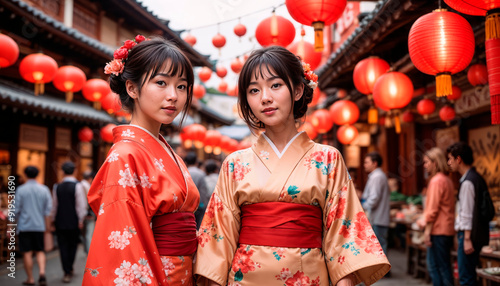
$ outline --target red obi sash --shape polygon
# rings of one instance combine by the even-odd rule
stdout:
[[[239,239],[240,244],[258,245],[267,246],[297,248],[322,248],[322,210],[318,207],[310,205],[279,202],[265,202],[255,204],[245,205],[241,207],[241,227]]]
[[[160,255],[165,256],[186,256],[194,254],[197,249],[196,224],[194,213],[182,212],[177,213],[170,213],[153,217],[152,222],[152,228],[155,241]]]

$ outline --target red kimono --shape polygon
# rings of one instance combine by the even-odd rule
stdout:
[[[92,210],[98,215],[84,274],[83,285],[192,285],[192,256],[160,256],[151,227],[153,216],[181,212],[194,213],[199,204],[199,194],[181,158],[176,155],[174,161],[162,144],[168,145],[163,137],[156,138],[144,129],[136,126],[126,125],[116,127],[113,131],[114,143],[106,160],[97,174],[88,194],[88,200]]]

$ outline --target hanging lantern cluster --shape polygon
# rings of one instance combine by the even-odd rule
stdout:
[[[347,100],[340,100],[333,103],[329,110],[331,117],[334,123],[340,126],[337,131],[337,138],[339,142],[346,145],[351,143],[358,135],[358,131],[356,127],[352,126],[359,118],[360,112],[358,106],[354,102]]]
[[[436,97],[449,96],[452,92],[452,82],[451,75],[463,70],[468,66],[474,55],[475,42],[473,30],[469,23],[461,16],[455,13],[449,12],[444,9],[438,9],[417,19],[410,29],[408,40],[409,55],[416,68],[422,72],[427,74],[436,76]]]
[[[372,99],[372,95],[375,84],[380,76],[386,73],[390,68],[389,64],[385,61],[377,57],[369,57],[357,63],[354,69],[353,74],[353,78],[354,84],[357,90],[363,94],[367,95],[369,100],[371,104],[370,108],[368,112],[368,124],[377,124],[378,120],[378,113],[377,109],[374,105]]]
[[[196,148],[202,148],[203,146],[203,141],[204,141],[207,130],[206,129],[203,125],[199,124],[192,124],[183,128],[180,135],[185,147],[187,148],[191,148],[193,144]]]
[[[219,131],[213,130],[208,130],[205,135],[204,142],[204,151],[207,153],[212,153],[214,149],[215,148],[220,145],[219,144],[222,136]]]
[[[337,20],[342,14],[347,4],[347,0],[311,0],[307,1],[299,0],[286,0],[286,6],[293,19],[302,24],[314,27],[315,33],[315,43],[314,47],[317,52],[321,52],[324,48],[323,39],[323,28],[336,22]]]

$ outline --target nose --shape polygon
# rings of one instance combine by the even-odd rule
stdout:
[[[267,88],[263,88],[261,95],[262,93],[261,100],[262,104],[270,102],[274,101],[273,100],[271,93],[271,91]]]
[[[177,89],[175,85],[171,85],[166,88],[166,100],[169,101],[177,101],[178,96],[177,91]]]

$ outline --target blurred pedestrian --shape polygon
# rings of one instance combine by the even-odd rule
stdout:
[[[97,216],[96,225],[86,264],[83,285],[193,285],[192,262],[197,246],[195,211],[199,204],[199,194],[182,159],[171,147],[160,132],[162,125],[169,125],[181,114],[181,123],[190,109],[194,79],[192,67],[188,58],[174,43],[161,38],[148,39],[138,34],[134,40],[125,41],[124,46],[115,52],[116,59],[107,64],[106,70],[110,73],[111,90],[119,95],[123,108],[131,113],[130,125],[121,125],[113,129],[114,141],[107,158],[95,177],[88,196],[90,205]]]
[[[41,184],[36,181],[39,171],[37,167],[33,166],[27,166],[24,171],[28,180],[22,185],[17,188],[15,200],[15,216],[17,219],[17,231],[19,239],[19,249],[23,254],[24,267],[27,275],[27,280],[23,282],[23,285],[35,285],[33,273],[33,253],[35,254],[39,269],[39,285],[46,285],[45,268],[46,270],[46,258],[44,250],[44,233],[49,232],[50,220],[49,216],[52,208],[52,200],[50,194],[50,189],[46,186]]]
[[[62,164],[62,169],[64,176],[62,180],[59,184],[55,184],[53,188],[53,206],[51,214],[52,221],[54,222],[62,267],[64,272],[63,283],[70,283],[73,275],[73,266],[75,259],[80,233],[83,227],[84,218],[87,212],[87,206],[85,196],[85,192],[81,183],[74,177],[75,165],[72,161],[67,161]]]
[[[427,188],[427,194],[423,217],[425,225],[424,236],[424,241],[427,247],[427,267],[434,286],[450,286],[454,285],[452,267],[450,259],[454,236],[455,201],[454,188],[452,181],[447,175],[449,169],[447,165],[447,161],[445,156],[441,149],[434,147],[426,152],[424,156],[424,168],[430,178]]]
[[[199,206],[195,213],[197,229],[199,229],[202,220],[206,209],[206,207],[210,198],[209,190],[207,188],[205,181],[206,174],[198,166],[198,159],[196,153],[190,150],[185,157],[184,160],[187,166],[192,179],[196,186],[199,192],[200,196],[200,201]]]
[[[219,166],[217,162],[214,160],[210,159],[205,162],[205,169],[206,175],[205,180],[207,191],[206,197],[204,198],[199,198],[202,200],[206,200],[205,206],[206,205],[207,205],[210,198],[216,186],[218,180],[219,174]]]
[[[84,250],[87,254],[90,246],[93,233],[95,226],[96,216],[95,214],[87,203],[87,213],[84,220],[83,238]],[[85,192],[85,198],[87,198],[88,193],[93,180],[95,175],[94,171],[88,171],[83,173],[83,178],[81,182]]]
[[[364,168],[367,173],[369,173],[362,197],[362,207],[369,213],[368,218],[379,241],[385,254],[387,255],[388,247],[388,234],[390,222],[390,192],[388,184],[388,180],[386,175],[381,168],[382,162],[382,156],[377,152],[371,152],[366,155],[364,161]]]
[[[489,224],[495,213],[487,185],[485,181],[472,165],[473,163],[473,153],[471,147],[461,141],[452,145],[447,148],[448,158],[448,164],[453,172],[457,172],[461,175],[456,216],[455,221],[455,229],[457,233],[458,242],[457,255],[459,278],[460,285],[477,285],[477,278],[476,269],[479,265],[479,257],[482,247],[489,244]]]

